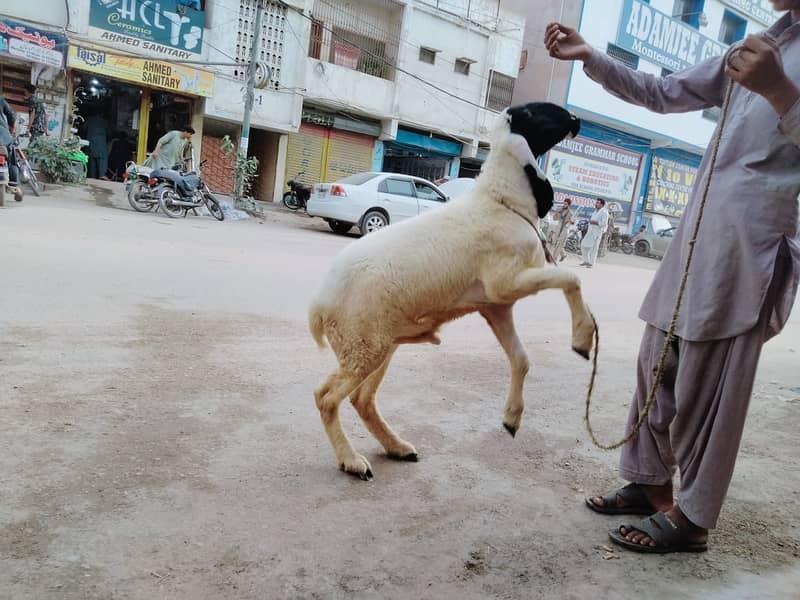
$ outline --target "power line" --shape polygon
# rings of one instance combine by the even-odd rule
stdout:
[[[398,71],[448,96],[477,108],[483,110],[499,115],[499,111],[486,107],[448,91],[429,81],[394,64],[385,58],[372,52],[349,40],[303,12],[303,11],[292,6],[287,5],[288,8],[315,24],[335,37],[340,39],[371,57],[384,63]]]

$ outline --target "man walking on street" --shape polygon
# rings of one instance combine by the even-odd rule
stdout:
[[[560,262],[566,258],[566,253],[565,248],[566,242],[569,232],[569,227],[574,221],[571,210],[571,198],[565,198],[561,208],[558,212],[559,220],[559,224],[556,233],[553,245],[553,257]]]
[[[641,514],[650,517],[609,531],[612,542],[641,553],[696,552],[707,550],[708,531],[716,526],[733,472],[762,345],[780,332],[789,317],[800,279],[800,230],[798,221],[800,182],[800,0],[770,0],[777,11],[789,11],[763,35],[749,36],[724,56],[712,57],[686,70],[662,77],[629,68],[590,47],[576,31],[555,22],[546,28],[545,44],[551,56],[563,60],[581,60],[586,74],[616,96],[659,113],[684,112],[722,106],[729,82],[734,82],[724,131],[717,130],[708,149],[718,144],[718,155],[676,331],[677,339],[670,345],[663,382],[649,416],[636,437],[621,449],[620,476],[631,483],[604,496],[586,498],[587,507],[604,514]],[[636,389],[626,430],[630,431],[647,399],[670,324],[699,208],[698,195],[710,178],[709,153],[704,158],[681,223],[644,300],[639,316],[647,323],[639,352]],[[681,487],[674,500],[672,478],[679,467]]]
[[[606,205],[605,200],[598,198],[595,203],[596,210],[591,216],[589,222],[588,231],[582,241],[581,246],[583,261],[580,265],[588,268],[592,268],[596,260],[602,237],[608,227],[609,215]]]

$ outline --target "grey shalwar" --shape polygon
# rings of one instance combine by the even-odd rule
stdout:
[[[798,225],[798,195],[800,191],[800,101],[781,118],[763,97],[735,84],[725,126],[676,333],[679,338],[672,353],[668,379],[658,395],[653,411],[636,440],[623,448],[619,472],[626,480],[647,484],[666,484],[679,465],[682,483],[678,499],[682,510],[693,523],[706,528],[714,528],[731,478],[762,343],[781,331],[792,309],[800,277],[800,231]],[[632,70],[596,51],[583,67],[587,75],[619,98],[661,113],[698,110],[722,104],[727,84],[723,57],[714,57],[682,72],[662,78]],[[709,150],[701,163],[696,185],[672,243],[645,298],[639,316],[648,323],[639,354],[639,377],[627,429],[635,422],[649,390],[653,369],[669,326],[699,206],[699,198],[709,174]],[[800,23],[793,24],[788,13],[768,31],[779,45],[786,74],[800,87]],[[711,143],[721,134],[717,129]]]

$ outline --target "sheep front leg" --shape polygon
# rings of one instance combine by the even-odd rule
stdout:
[[[490,301],[503,304],[511,304],[520,299],[546,289],[562,289],[571,311],[572,329],[572,349],[587,360],[593,345],[593,338],[595,327],[593,318],[582,297],[579,278],[573,273],[565,269],[549,267],[528,268],[507,279],[501,279],[487,282],[486,289]]]
[[[481,314],[487,321],[508,358],[511,371],[511,379],[508,397],[504,412],[503,425],[513,437],[519,428],[524,409],[523,390],[524,381],[529,369],[529,361],[526,353],[518,337],[513,320],[513,305],[491,305],[481,309]]]

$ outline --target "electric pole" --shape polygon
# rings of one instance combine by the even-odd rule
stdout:
[[[251,114],[254,101],[254,92],[258,53],[261,43],[262,0],[256,0],[256,15],[249,61],[247,68],[247,75],[244,114],[242,124],[242,130],[239,147],[239,155],[246,160],[249,146],[250,122]],[[244,193],[243,186],[243,179],[241,169],[237,169],[236,191],[240,201]]]

